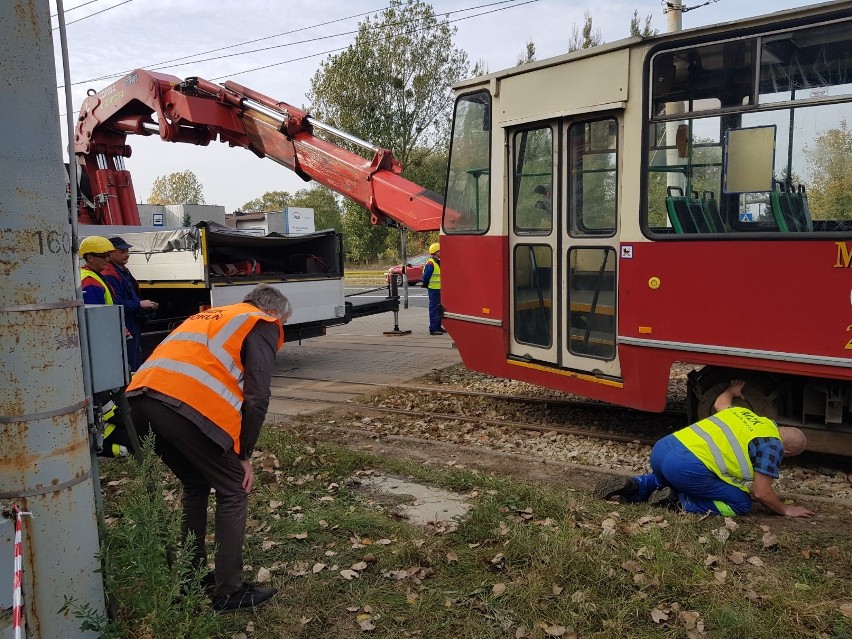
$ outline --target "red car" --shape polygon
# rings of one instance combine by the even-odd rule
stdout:
[[[406,264],[406,273],[409,286],[415,285],[421,282],[424,268],[430,257],[429,253],[411,257]],[[389,282],[392,274],[395,278],[398,286],[402,286],[402,276],[403,264],[392,266],[385,275],[385,279]]]

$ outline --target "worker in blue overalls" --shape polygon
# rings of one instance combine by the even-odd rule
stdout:
[[[438,242],[430,244],[429,249],[430,257],[425,266],[422,277],[423,286],[427,288],[429,303],[429,331],[430,335],[442,335],[446,332],[441,323],[440,310],[441,298],[440,246]]]
[[[595,495],[606,500],[619,497],[626,502],[647,502],[652,504],[677,506],[687,512],[718,514],[732,516],[749,512],[754,498],[775,514],[792,517],[810,517],[815,513],[803,507],[782,503],[771,485],[779,475],[779,466],[782,458],[800,454],[806,447],[806,437],[800,429],[789,427],[778,427],[773,420],[757,415],[749,409],[733,406],[733,398],[743,398],[744,381],[734,380],[717,398],[714,405],[715,414],[663,438],[654,445],[650,456],[651,473],[632,477],[608,477],[597,484]]]

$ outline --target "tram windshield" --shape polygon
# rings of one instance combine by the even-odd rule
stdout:
[[[651,61],[651,111],[647,131],[647,227],[653,236],[730,233],[730,237],[746,237],[753,231],[773,233],[852,233],[852,38],[847,25],[827,25],[657,52]],[[757,188],[740,174],[746,167],[768,167]],[[750,138],[768,143],[728,145],[746,130],[755,130]]]

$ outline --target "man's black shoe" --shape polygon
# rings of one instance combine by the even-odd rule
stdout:
[[[637,492],[638,488],[638,484],[635,479],[627,477],[617,476],[612,476],[599,481],[596,486],[594,493],[597,498],[609,500],[617,496],[627,497]]]
[[[260,606],[268,601],[277,591],[274,587],[259,587],[244,582],[242,586],[237,592],[227,596],[216,596],[212,597],[212,605],[215,610],[220,611],[229,611]]]
[[[677,509],[680,504],[678,496],[676,492],[673,488],[667,486],[656,490],[649,496],[648,504],[654,506],[660,506],[672,509]]]
[[[431,330],[429,331],[430,335],[442,335],[446,332],[441,330],[435,331],[431,331]]]

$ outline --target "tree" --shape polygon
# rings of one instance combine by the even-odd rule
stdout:
[[[587,49],[604,43],[605,42],[599,29],[593,29],[593,20],[589,11],[584,12],[584,24],[581,32],[575,23],[572,28],[572,32],[568,46],[568,52],[571,52],[582,49]]]
[[[829,129],[817,136],[812,145],[806,146],[805,151],[813,170],[808,198],[811,212],[814,219],[831,220],[847,220],[852,218],[852,132],[849,128],[845,119],[841,119],[838,128]]]
[[[265,193],[260,197],[245,203],[241,208],[242,211],[248,213],[258,212],[281,211],[289,205],[292,196],[287,191],[270,191]]]
[[[353,45],[322,62],[312,79],[309,97],[315,114],[338,128],[392,151],[405,168],[403,175],[410,179],[412,159],[421,153],[444,152],[447,142],[452,106],[450,86],[466,76],[468,71],[467,55],[452,44],[456,29],[445,19],[439,21],[430,5],[420,0],[391,0],[390,5],[378,15],[366,19],[361,23]],[[343,223],[348,250],[358,259],[372,259],[387,246],[388,227],[371,227],[368,213],[362,209],[354,210],[347,201],[344,205]]]
[[[640,21],[638,15],[638,10],[635,9],[630,23],[630,36],[637,36],[645,38],[653,36],[658,34],[658,30],[651,28],[652,17],[650,14],[646,16],[643,27],[640,30]]]
[[[536,48],[534,42],[530,39],[526,44],[525,50],[524,54],[518,58],[516,66],[521,66],[536,61]]]
[[[156,178],[152,186],[151,192],[148,198],[148,204],[166,205],[171,204],[189,204],[196,205],[205,203],[203,192],[203,187],[194,173],[189,170],[179,172]]]

